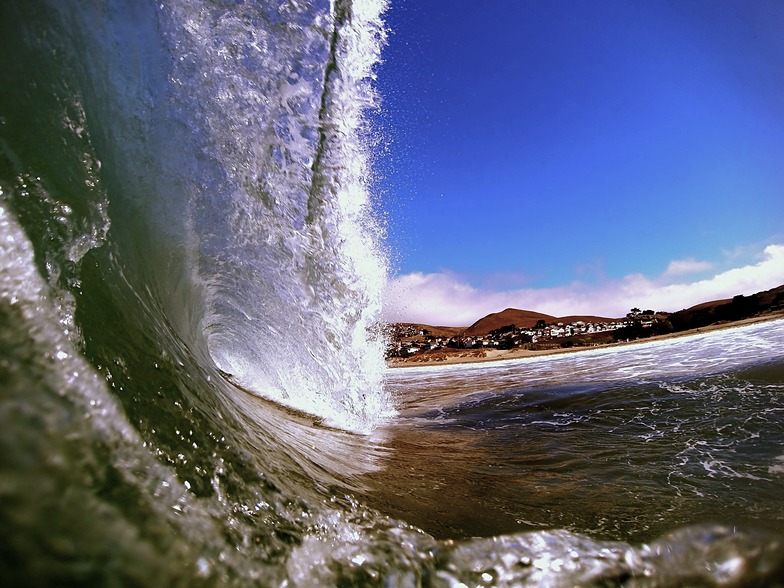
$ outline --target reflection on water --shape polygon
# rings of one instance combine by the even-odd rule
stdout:
[[[293,483],[293,490],[309,486],[308,481],[315,481],[323,491],[332,487],[353,491],[363,491],[361,475],[377,470],[379,460],[387,451],[384,447],[384,437],[382,431],[366,436],[324,426],[317,418],[275,404],[233,385],[222,386],[228,409],[238,424],[244,428],[242,437],[256,455],[265,456],[267,462],[266,467],[285,480]],[[269,464],[269,460],[272,456],[284,462]],[[303,476],[298,479],[296,472]]]

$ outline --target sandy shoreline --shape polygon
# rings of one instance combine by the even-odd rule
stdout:
[[[394,358],[387,360],[388,367],[397,368],[488,362],[569,353],[577,353],[590,350],[613,348],[644,343],[652,341],[672,339],[691,336],[708,332],[734,328],[758,323],[784,319],[784,310],[770,313],[745,319],[714,324],[694,329],[631,341],[586,347],[575,347],[559,349],[537,350],[531,350],[518,348],[509,350],[487,349],[442,350],[419,353],[408,358]]]

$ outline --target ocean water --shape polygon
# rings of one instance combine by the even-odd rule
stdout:
[[[782,494],[784,415],[783,320],[770,323],[670,340],[491,364],[399,369],[389,375],[387,386],[399,400],[400,414],[388,436],[396,451],[380,477],[389,509],[415,523],[444,538],[482,536],[536,529],[562,528],[604,539],[621,539],[633,542],[650,541],[674,528],[712,521],[777,532],[784,528],[784,506],[779,499]],[[432,446],[457,449],[433,452]]]
[[[288,1],[194,0],[62,2],[32,0],[0,3],[0,511],[0,580],[8,586],[364,586],[781,585],[784,568],[784,408],[783,321],[654,344],[484,365],[386,370],[378,321],[386,266],[369,186],[374,131],[367,115],[378,103],[372,80],[385,37],[382,0]]]

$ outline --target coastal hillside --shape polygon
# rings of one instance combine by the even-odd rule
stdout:
[[[784,309],[784,285],[747,296],[739,295],[732,298],[704,302],[673,313],[661,312],[654,313],[656,320],[665,323],[668,331],[681,331],[727,321],[739,320],[759,314],[779,311]],[[416,334],[423,330],[436,337],[470,337],[481,336],[510,325],[525,329],[533,328],[540,320],[549,325],[561,323],[569,325],[577,322],[594,323],[610,323],[624,320],[629,316],[622,318],[611,318],[588,315],[574,315],[558,317],[530,310],[508,308],[502,311],[490,314],[481,318],[467,328],[462,326],[436,326],[414,323],[398,323]]]
[[[772,312],[784,309],[784,285],[747,296],[739,295],[732,298],[702,303],[668,315],[668,319],[675,331],[679,331],[707,326],[716,323],[739,320],[761,313]]]
[[[478,320],[464,331],[463,336],[469,336],[484,335],[505,326],[514,325],[520,328],[532,328],[540,321],[549,324],[563,323],[567,324],[579,321],[590,322],[610,322],[616,319],[591,316],[580,316],[558,317],[533,311],[508,308],[500,312],[490,314]]]
[[[592,347],[668,335],[704,328],[713,328],[750,320],[763,320],[784,316],[784,285],[748,296],[738,295],[733,298],[706,302],[672,313],[634,308],[623,318],[614,319],[588,315],[557,317],[533,311],[508,308],[503,311],[489,314],[468,327],[435,327],[422,324],[398,323],[390,324],[386,358],[394,363],[480,361],[554,351]]]
[[[461,336],[466,328],[462,326],[435,326],[418,323],[397,323],[393,325],[393,330],[398,337],[402,339],[412,338],[419,335],[424,331],[429,335],[435,337],[449,338]]]

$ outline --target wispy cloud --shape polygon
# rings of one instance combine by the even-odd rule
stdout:
[[[713,268],[715,266],[710,262],[697,260],[693,258],[688,258],[680,260],[672,260],[669,264],[662,277],[672,277],[688,275],[692,275],[707,271]]]
[[[468,326],[485,315],[511,307],[533,310],[557,316],[588,314],[611,317],[624,316],[632,306],[665,311],[675,311],[706,301],[726,298],[739,294],[746,295],[784,284],[784,244],[771,244],[759,253],[756,262],[717,273],[701,280],[683,281],[683,277],[711,270],[712,264],[691,259],[672,261],[661,276],[649,277],[639,274],[630,274],[619,280],[593,284],[577,282],[561,287],[540,289],[528,288],[504,291],[473,287],[454,274],[446,272],[428,274],[414,273],[400,276],[390,281],[385,296],[385,318],[390,321],[407,321],[438,325]]]

